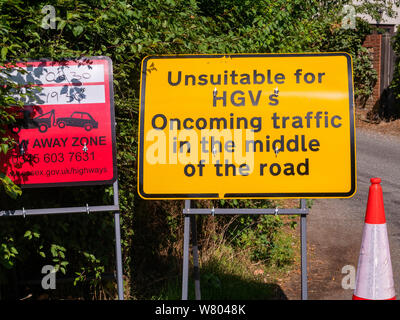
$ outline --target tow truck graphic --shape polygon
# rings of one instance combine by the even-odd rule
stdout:
[[[19,133],[23,129],[38,129],[40,133],[45,133],[49,128],[53,126],[57,126],[62,129],[68,126],[77,127],[81,127],[88,131],[98,128],[98,123],[89,113],[85,112],[76,111],[72,113],[70,117],[64,117],[55,119],[55,113],[54,108],[53,110],[30,119],[30,111],[23,111],[23,117],[17,118],[15,123],[11,125],[10,129],[14,133]]]

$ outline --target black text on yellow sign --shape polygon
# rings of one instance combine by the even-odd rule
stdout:
[[[152,199],[251,198],[285,198],[350,197],[356,192],[356,180],[352,68],[351,57],[345,53],[318,53],[314,54],[262,54],[151,56],[143,60],[142,69],[140,105],[138,191],[142,197]]]

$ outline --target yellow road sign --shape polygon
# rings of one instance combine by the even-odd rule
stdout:
[[[353,99],[352,60],[347,53],[314,53],[310,54],[255,54],[148,56],[142,62],[139,135],[138,192],[144,199],[254,198],[302,198],[351,197],[356,191],[355,137]]]

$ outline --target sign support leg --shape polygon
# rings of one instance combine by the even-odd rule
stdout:
[[[307,269],[307,237],[306,220],[307,214],[301,214],[300,217],[300,223],[301,245],[301,299],[304,300],[308,300]],[[306,201],[305,199],[301,199],[301,209],[306,209]]]
[[[286,209],[271,208],[269,209],[228,209],[224,208],[218,209],[190,208],[190,200],[185,200],[185,204],[183,212],[184,216],[184,230],[183,253],[182,291],[182,300],[188,300],[188,291],[190,248],[190,231],[192,234],[192,246],[195,286],[195,300],[201,300],[199,258],[198,250],[196,222],[196,215],[209,215],[211,211],[211,215],[220,214],[246,214],[269,215],[300,215],[300,221],[301,255],[301,300],[308,300],[307,267],[307,240],[306,219],[309,212],[306,206],[306,199],[300,199],[300,208]]]
[[[117,212],[114,214],[115,232],[115,241],[116,263],[117,283],[118,295],[118,299],[120,300],[124,300],[123,274],[122,267],[121,241],[120,230],[120,214],[121,213]]]
[[[197,236],[196,215],[193,215],[190,217],[191,221],[192,243],[193,262],[194,266],[194,270],[195,290],[195,299],[197,300],[201,300],[200,279],[199,260],[198,249]]]
[[[118,300],[124,300],[123,274],[122,261],[121,244],[120,221],[120,212],[116,211],[114,214],[115,236],[115,246],[116,266],[117,280]],[[118,181],[115,181],[113,185],[114,195],[114,204],[119,206],[118,187]]]
[[[183,262],[182,283],[182,300],[188,300],[188,288],[189,266],[189,253],[190,231],[190,216],[185,214],[184,219],[184,233],[183,254]],[[185,200],[185,209],[190,209],[190,200]]]

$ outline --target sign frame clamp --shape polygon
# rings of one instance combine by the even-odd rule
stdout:
[[[260,215],[298,215],[300,216],[301,268],[301,300],[308,300],[308,284],[307,261],[307,230],[306,226],[309,210],[306,206],[306,199],[300,199],[300,208],[282,209],[236,209],[214,208],[191,208],[191,200],[185,200],[185,206],[183,210],[184,220],[183,262],[182,281],[182,295],[181,300],[188,300],[189,276],[190,242],[191,238],[192,248],[194,272],[193,272],[195,284],[195,300],[201,300],[200,275],[198,248],[197,242],[196,215],[230,215],[237,214]]]
[[[28,216],[49,215],[56,214],[84,213],[103,212],[114,212],[115,253],[116,267],[116,275],[118,296],[118,300],[124,300],[123,275],[122,257],[120,223],[120,211],[118,191],[118,178],[113,184],[113,205],[105,205],[89,206],[89,204],[85,204],[85,206],[79,207],[48,208],[34,209],[27,209],[23,207],[21,210],[0,210],[0,217],[13,217],[22,216],[24,219]]]

